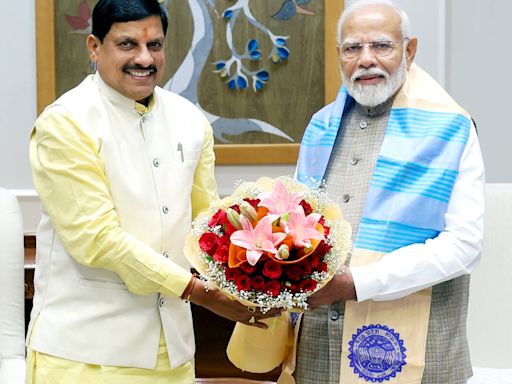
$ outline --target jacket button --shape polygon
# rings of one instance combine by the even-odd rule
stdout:
[[[160,163],[158,159],[154,159],[153,161],[153,165],[156,167],[159,167],[160,165]]]
[[[164,252],[163,255],[165,258],[169,258],[169,253],[168,252]]]
[[[332,321],[335,321],[339,319],[339,315],[338,311],[332,310],[331,312],[330,310],[329,316]]]
[[[165,214],[167,214],[169,211],[169,209],[165,204],[162,208],[162,212]]]
[[[160,308],[163,307],[164,303],[165,303],[165,299],[162,297],[160,297],[159,302],[159,304],[158,304]]]
[[[367,128],[368,127],[368,123],[365,121],[361,121],[359,124],[360,128],[363,129]]]
[[[351,165],[355,165],[358,164],[359,160],[358,158],[354,157],[352,159],[351,157],[350,163]]]
[[[342,198],[345,203],[349,202],[350,198],[350,195],[348,194],[344,194]]]

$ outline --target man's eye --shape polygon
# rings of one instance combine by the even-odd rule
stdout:
[[[156,42],[152,42],[148,44],[148,48],[154,50],[160,50],[163,46],[164,45],[160,42],[158,41]]]
[[[392,46],[391,43],[387,42],[376,42],[372,44],[373,48],[379,50],[388,50],[393,47]]]
[[[130,48],[134,46],[134,43],[130,41],[123,41],[118,45],[122,48]]]
[[[361,45],[359,44],[353,44],[345,46],[344,51],[347,52],[356,52],[361,50]]]

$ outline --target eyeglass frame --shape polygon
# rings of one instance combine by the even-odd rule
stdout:
[[[357,43],[346,43],[338,46],[340,50],[340,58],[348,60],[353,60],[361,55],[365,46],[369,46],[370,50],[375,56],[380,57],[386,57],[390,56],[393,51],[395,46],[409,40],[409,37],[404,37],[403,39],[396,41],[384,40],[380,40],[364,43],[361,42]],[[389,54],[383,56],[375,51],[372,47],[376,44],[380,44],[389,44],[392,49]],[[346,57],[343,52],[343,48],[347,46],[360,46],[360,51],[353,56]]]

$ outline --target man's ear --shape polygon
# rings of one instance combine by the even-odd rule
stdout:
[[[96,63],[99,55],[99,50],[101,46],[101,42],[99,40],[95,35],[91,34],[89,34],[87,38],[87,42],[86,43],[90,58],[93,63]]]
[[[410,38],[407,42],[406,53],[407,69],[409,69],[413,62],[416,54],[417,46],[417,38]]]

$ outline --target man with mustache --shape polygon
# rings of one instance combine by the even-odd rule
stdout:
[[[463,384],[472,376],[465,329],[468,299],[469,275],[479,263],[483,231],[484,194],[484,168],[475,128],[469,115],[427,74],[413,63],[418,40],[410,35],[407,15],[389,0],[363,1],[355,3],[344,11],[338,23],[338,48],[343,84],[335,101],[314,115],[303,136],[297,170],[298,180],[317,186],[323,183],[328,194],[340,204],[344,215],[353,227],[353,250],[350,261],[325,287],[312,296],[309,302],[311,309],[304,314],[299,335],[295,377],[298,384],[319,384],[376,382],[442,384]]]
[[[165,63],[164,44],[168,16],[157,0],[100,0],[94,8],[92,34],[86,39],[90,56],[98,71],[58,99],[40,115],[31,134],[30,155],[34,181],[44,209],[38,230],[34,302],[28,334],[27,383],[194,383],[194,337],[189,300],[231,320],[266,328],[258,319],[275,315],[276,310],[265,314],[249,312],[245,306],[228,298],[218,290],[205,287],[203,282],[192,275],[183,253],[185,235],[189,231],[192,218],[218,198],[214,176],[214,159],[212,129],[203,114],[188,101],[156,86],[163,75]]]

